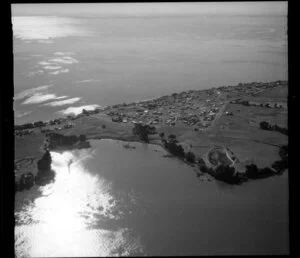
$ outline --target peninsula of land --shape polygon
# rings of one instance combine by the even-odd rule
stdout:
[[[41,121],[15,126],[15,161],[16,189],[26,189],[22,186],[32,185],[38,182],[44,182],[43,177],[54,179],[49,165],[44,166],[42,173],[38,162],[42,159],[50,163],[49,150],[54,150],[76,148],[89,148],[88,139],[114,139],[128,142],[135,141],[161,145],[173,156],[177,157],[188,164],[197,168],[197,177],[207,174],[218,180],[231,184],[239,184],[249,180],[279,175],[288,169],[288,145],[287,106],[288,84],[286,80],[264,83],[241,83],[235,86],[225,86],[204,90],[190,90],[154,99],[130,103],[126,103],[100,108],[90,111],[83,110],[81,114],[47,121]],[[130,149],[125,143],[124,147]],[[45,167],[49,168],[47,173]]]

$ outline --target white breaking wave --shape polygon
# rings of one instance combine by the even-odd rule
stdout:
[[[43,66],[46,65],[44,66],[49,65],[53,65],[50,63],[45,61],[42,61],[38,62],[38,64]]]
[[[76,53],[72,52],[55,52],[54,55],[63,56],[73,55]]]
[[[39,40],[36,42],[41,43],[49,44],[53,43],[53,40]]]
[[[60,66],[55,66],[47,65],[48,66],[44,66],[43,69],[50,70],[55,70],[63,68]]]
[[[66,109],[58,111],[58,113],[65,115],[72,114],[78,115],[78,114],[82,113],[83,108],[84,109],[88,111],[93,110],[100,106],[96,104],[92,105],[88,105],[77,107],[69,107]]]
[[[31,111],[27,111],[23,112],[19,111],[15,111],[15,117],[19,118],[30,114],[31,113],[33,112]]]
[[[59,96],[61,97],[57,97],[56,100],[61,99],[67,98],[69,96]]]
[[[44,106],[50,106],[54,107],[57,106],[61,106],[69,104],[72,104],[79,101],[82,98],[78,97],[75,97],[77,98],[73,98],[60,101],[56,101],[44,104]]]
[[[49,59],[48,61],[56,63],[70,64],[79,63],[79,61],[74,58],[67,56],[63,56],[65,57],[59,58]]]
[[[52,99],[56,99],[57,96],[54,94],[37,93],[35,93],[35,94],[25,100],[22,104],[36,104],[40,103],[45,102]]]
[[[53,84],[48,84],[50,85],[44,85],[34,88],[23,91],[17,94],[14,98],[16,100],[20,100],[25,98],[27,99],[21,103],[24,104],[36,104],[45,102],[49,100],[55,100],[64,99],[68,97],[69,96],[61,96],[57,97],[56,94],[47,92],[48,88],[53,86]],[[17,114],[16,116],[19,117],[21,116]],[[71,100],[74,101],[74,100],[75,99]]]
[[[36,70],[38,71],[29,72],[28,75],[29,77],[39,74],[44,74],[44,71],[42,70]]]
[[[72,52],[56,52],[53,54],[57,57],[48,59],[41,61],[38,62],[36,68],[40,70],[38,70],[30,73],[29,76],[32,76],[37,74],[46,72],[50,75],[57,75],[63,73],[69,73],[69,69],[65,67],[67,66],[79,63],[80,62],[76,59],[70,56],[75,54]]]
[[[62,73],[68,73],[69,71],[69,69],[63,69],[61,70],[56,71],[52,72],[48,72],[50,73],[48,74],[55,75]]]
[[[95,82],[99,82],[102,80],[96,79],[98,80],[94,79],[88,79],[84,80],[75,81],[72,83],[78,84],[82,83]]]
[[[37,92],[43,91],[48,89],[48,88],[53,86],[53,84],[49,84],[51,85],[43,85],[38,87],[25,90],[17,94],[16,95],[14,98],[15,100],[19,100],[24,98],[28,96],[30,96]]]

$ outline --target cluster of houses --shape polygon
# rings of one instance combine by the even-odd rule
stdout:
[[[57,119],[51,120],[43,122],[43,121],[34,122],[32,123],[28,123],[21,125],[15,125],[15,130],[22,130],[38,128],[44,127],[46,126],[59,125],[65,122],[68,118],[59,118]]]
[[[287,104],[285,103],[267,102],[261,103],[253,101],[244,100],[240,99],[236,99],[238,100],[233,100],[229,103],[235,104],[239,104],[247,106],[268,107],[266,108],[280,108],[287,109]]]
[[[49,129],[41,129],[41,132],[44,133],[66,129],[72,128],[75,125],[71,123],[68,123],[61,126],[57,127],[56,127]],[[15,130],[15,136],[22,136],[29,135],[33,135],[37,132],[34,130],[35,127],[32,128],[34,129],[23,129],[24,130],[20,129]],[[47,124],[43,126],[50,125],[51,124]]]
[[[190,126],[208,127],[209,125],[214,119],[220,108],[225,103],[218,100],[218,96],[222,93],[216,90],[207,90],[207,95],[203,98],[203,91],[190,90],[189,92],[175,93],[169,96],[165,96],[155,99],[127,104],[115,105],[105,110],[105,113],[110,116],[113,122],[124,123],[132,122],[130,123],[157,124],[164,124],[174,126],[179,121],[184,124]],[[210,99],[206,99],[208,95]]]
[[[241,91],[245,93],[249,93],[254,94],[264,90],[276,87],[280,85],[285,86],[287,86],[287,81],[279,81],[281,80],[273,82],[266,83],[260,82],[242,83],[240,83],[236,86],[223,86],[218,88],[219,90],[224,92]]]
[[[224,99],[233,94],[236,96],[254,95],[266,89],[269,89],[281,85],[286,85],[287,81],[275,81],[277,82],[263,83],[258,82],[239,84],[236,86],[223,86],[218,88],[214,88],[206,90],[194,90],[186,91],[154,99],[126,104],[121,104],[108,107],[105,110],[107,115],[111,116],[113,122],[124,123],[132,122],[133,123],[156,124],[164,123],[165,124],[174,126],[179,121],[189,126],[208,127],[215,118],[220,109],[224,104]],[[257,103],[252,101],[240,100],[234,100],[230,103],[236,103],[245,105],[249,105],[280,108],[285,108],[284,103]],[[231,112],[224,115],[233,115]]]
[[[204,90],[191,90],[160,97],[160,98],[130,103],[128,104],[125,103],[111,106],[107,106],[100,109],[98,108],[88,111],[83,109],[82,113],[75,116],[68,116],[65,118],[60,118],[44,122],[42,121],[15,126],[16,135],[21,135],[34,133],[30,129],[39,128],[47,126],[60,125],[68,121],[77,119],[84,116],[87,116],[103,112],[110,116],[113,122],[126,123],[130,122],[134,124],[139,123],[148,124],[165,124],[173,126],[179,121],[189,126],[208,127],[215,118],[220,109],[224,104],[224,99],[232,98],[228,96],[249,95],[254,95],[263,90],[275,87],[279,85],[287,85],[287,81],[278,81],[267,83],[256,83],[258,82],[239,84],[236,86],[225,86]],[[249,106],[251,105],[255,106],[281,108],[287,108],[286,103],[259,103],[235,98],[231,103],[241,104]],[[71,123],[60,127],[53,128],[59,130],[72,127]],[[229,113],[225,115],[233,115]]]
[[[40,121],[28,123],[21,125],[15,125],[15,130],[25,130],[30,129],[39,128],[47,126],[59,125],[66,122],[71,120],[75,120],[81,117],[89,115],[96,114],[100,112],[100,110],[99,108],[95,108],[97,109],[86,111],[88,110],[83,109],[82,113],[79,114],[75,116],[68,115],[68,116],[63,118],[59,118],[47,121]],[[66,128],[70,128],[68,127],[63,127]]]
[[[67,118],[60,118],[44,122],[40,121],[32,123],[29,123],[21,125],[15,125],[15,136],[19,136],[30,135],[35,134],[36,130],[35,131],[36,128],[41,129],[42,134],[43,133],[55,130],[59,130],[71,128],[75,125],[73,123],[69,122],[66,123],[66,121],[69,121],[70,117]],[[55,126],[53,125],[57,125],[59,126],[49,129],[42,129],[43,127],[50,126]],[[74,117],[71,118],[74,120]]]
[[[17,130],[14,132],[15,136],[19,136],[32,135],[34,134],[34,131],[32,130]]]

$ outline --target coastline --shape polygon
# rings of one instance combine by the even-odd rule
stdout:
[[[227,164],[240,173],[241,169],[245,171],[248,165],[255,163],[259,168],[270,167],[278,158],[278,147],[287,145],[288,135],[277,134],[279,132],[261,130],[254,122],[249,132],[249,118],[255,109],[256,113],[255,119],[259,120],[267,116],[271,117],[278,113],[281,118],[286,110],[281,106],[270,106],[251,105],[250,99],[259,100],[261,93],[274,91],[278,87],[286,88],[287,81],[278,81],[269,83],[260,83],[240,84],[234,87],[222,87],[206,90],[183,92],[131,104],[121,104],[91,111],[83,111],[80,115],[57,119],[46,122],[38,121],[29,126],[15,126],[16,141],[25,141],[26,145],[36,149],[37,147],[45,150],[47,135],[52,134],[62,135],[66,137],[76,137],[83,134],[87,141],[94,139],[109,139],[127,142],[134,142],[147,143],[161,146],[174,156],[191,166],[201,166],[204,157],[212,150],[213,146],[226,147],[230,145],[230,150],[236,157],[236,162]],[[147,142],[139,134],[135,134],[133,129],[139,125],[155,129],[155,133],[147,135]],[[172,148],[179,146],[182,150],[180,155],[172,153]],[[204,158],[206,166],[215,170],[216,166]],[[39,143],[32,144],[32,140],[39,134]],[[200,125],[208,117],[208,126],[201,127]],[[18,157],[22,156],[22,147],[17,149]],[[168,139],[169,135],[175,135],[176,141]],[[189,162],[187,153],[193,153]],[[249,156],[247,148],[250,148],[251,157]],[[17,174],[22,174],[22,167]],[[187,108],[189,113],[184,117]],[[227,123],[233,124],[232,129]],[[197,177],[204,173],[198,172]],[[244,98],[249,101],[239,101]],[[121,118],[116,120],[116,114]],[[260,155],[261,151],[267,155]],[[171,116],[173,122],[169,122]],[[254,149],[260,149],[259,153]],[[223,162],[217,162],[219,166]],[[238,131],[234,128],[240,127]],[[277,116],[273,119],[278,120]]]
[[[95,108],[94,110],[82,112],[81,114],[77,115],[70,115],[64,116],[51,120],[38,121],[17,125],[15,126],[15,130],[22,130],[22,127],[27,124],[31,124],[34,126],[31,128],[37,127],[41,127],[46,126],[52,124],[50,123],[58,124],[62,121],[71,121],[77,118],[82,117],[85,113],[86,115],[93,114],[108,110],[117,107],[124,105],[127,106],[131,104],[141,104],[169,97],[174,95],[179,95],[188,92],[196,92],[203,93],[212,91],[217,90],[221,91],[227,88],[234,90],[235,87],[239,92],[241,87],[246,87],[253,86],[259,88],[253,92],[250,93],[246,91],[244,97],[250,94],[254,96],[258,94],[271,87],[275,87],[279,85],[287,85],[288,81],[284,80],[283,81],[275,81],[264,83],[260,82],[244,83],[245,84],[240,83],[234,86],[228,85],[230,86],[224,86],[214,87],[210,89],[196,90],[190,90],[182,91],[178,93],[174,93],[170,95],[166,95],[152,98],[150,99],[140,100],[129,103],[118,104],[112,105],[107,105],[103,107],[99,108]],[[238,95],[230,98],[232,99],[238,99]]]

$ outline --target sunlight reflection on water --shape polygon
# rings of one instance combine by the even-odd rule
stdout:
[[[70,36],[84,36],[88,35],[88,32],[79,28],[78,25],[80,24],[78,20],[66,17],[48,16],[18,16],[16,17],[12,17],[13,31],[14,36],[23,40],[39,40],[40,43],[52,43],[51,39]]]
[[[101,222],[108,220],[118,220],[122,212],[117,209],[117,201],[111,194],[111,184],[97,175],[91,175],[83,166],[82,162],[92,156],[92,152],[88,150],[81,150],[74,152],[67,152],[61,153],[51,152],[52,160],[52,167],[56,173],[55,182],[40,188],[42,196],[36,199],[32,202],[24,206],[22,211],[16,213],[15,242],[16,253],[17,257],[30,256],[98,256],[129,255],[140,248],[137,238],[129,237],[129,229],[125,228],[120,228],[116,230],[101,229]]]

